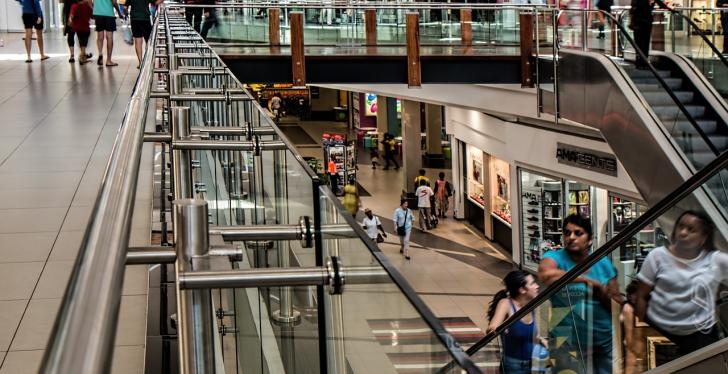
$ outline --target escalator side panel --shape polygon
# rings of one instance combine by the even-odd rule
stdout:
[[[693,173],[686,164],[674,161],[683,159],[664,132],[656,116],[642,99],[634,85],[608,57],[594,53],[574,51],[563,51],[559,64],[559,108],[561,117],[599,129],[612,149],[626,169],[644,200],[651,205],[665,197]]]

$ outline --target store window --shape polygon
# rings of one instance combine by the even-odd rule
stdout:
[[[500,218],[509,224],[512,222],[510,204],[510,165],[506,162],[491,156],[490,159],[491,190],[490,194],[491,198],[491,205],[492,213]]]
[[[486,204],[485,199],[484,177],[483,160],[483,151],[475,147],[468,145],[467,157],[468,169],[467,167],[468,173],[466,177],[467,181],[467,194],[470,199],[482,208],[484,209]]]

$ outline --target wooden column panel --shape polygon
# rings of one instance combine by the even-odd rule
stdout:
[[[269,8],[268,11],[268,16],[269,22],[268,26],[269,36],[269,44],[272,46],[280,46],[280,8]]]
[[[533,56],[534,40],[533,42],[534,22],[534,17],[533,13],[527,12],[521,12],[519,16],[520,22],[520,39],[521,73],[521,83],[523,87],[534,87],[533,76],[534,71],[533,68],[534,61]]]
[[[377,43],[377,34],[376,25],[377,21],[376,16],[376,9],[366,9],[365,12],[365,24],[366,46],[375,46]]]
[[[304,38],[303,29],[304,23],[303,12],[290,12],[290,19],[291,45],[293,86],[303,86],[306,84],[305,73]]]
[[[408,87],[421,87],[421,72],[420,49],[419,24],[419,13],[406,13],[406,27],[407,49],[407,57]]]
[[[472,9],[460,9],[461,29],[461,41],[462,45],[467,46],[472,46]]]

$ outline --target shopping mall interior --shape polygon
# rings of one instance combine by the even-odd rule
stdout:
[[[728,62],[721,9],[704,0],[657,2],[645,27],[639,1],[486,2],[270,2],[254,1],[168,2],[152,7],[150,40],[136,35],[132,0],[119,7],[112,53],[97,51],[97,31],[88,43],[92,57],[70,60],[63,2],[22,0],[43,7],[43,32],[23,31],[27,8],[11,0],[0,0],[0,191],[0,353],[0,374],[37,373],[674,373],[728,373],[728,235]],[[37,49],[42,37],[46,60]]]

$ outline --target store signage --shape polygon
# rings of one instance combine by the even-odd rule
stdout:
[[[617,177],[617,160],[614,155],[602,152],[579,147],[562,143],[557,143],[556,157],[559,164],[565,164],[576,167],[597,172],[615,177]]]

